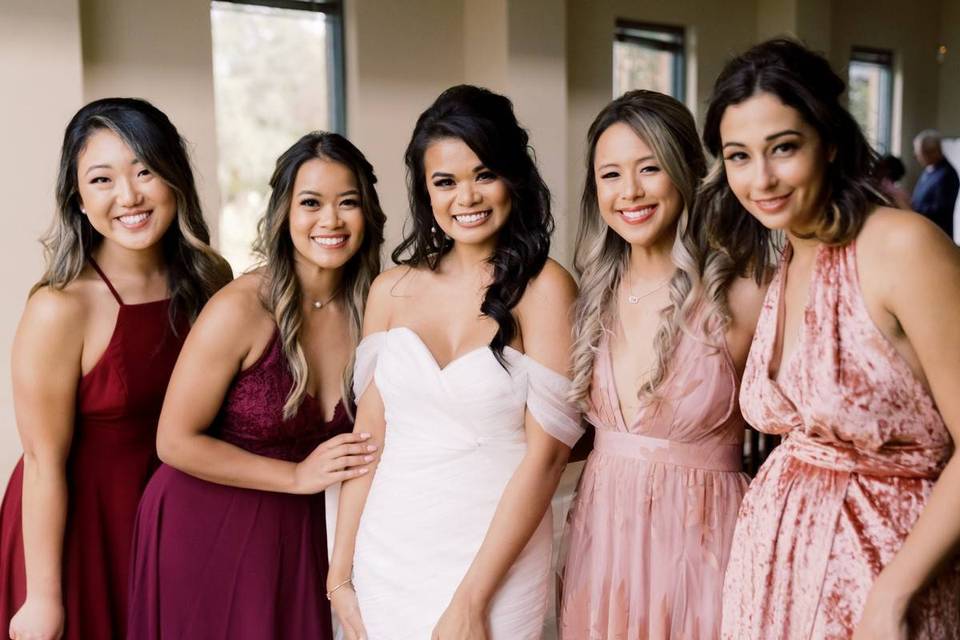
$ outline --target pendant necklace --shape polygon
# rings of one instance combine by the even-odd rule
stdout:
[[[330,303],[339,293],[341,291],[338,289],[325,300],[316,300],[312,301],[311,305],[314,310],[319,310]]]
[[[628,289],[627,302],[630,304],[638,304],[643,299],[664,288],[672,279],[672,275],[656,286],[643,294],[637,295],[632,292],[632,286],[630,282],[630,276],[628,271],[627,287]]]

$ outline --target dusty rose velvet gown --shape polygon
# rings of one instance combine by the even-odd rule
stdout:
[[[618,401],[608,340],[603,340],[595,363],[588,419],[596,428],[595,447],[587,462],[568,521],[568,544],[560,621],[563,640],[651,640],[682,639],[713,640],[719,637],[722,583],[738,509],[748,481],[741,472],[744,423],[737,405],[738,377],[728,352],[683,335],[674,355],[668,376],[658,389],[663,399],[641,410],[630,425],[625,424]]]
[[[763,432],[782,434],[786,437],[762,467],[743,501],[724,587],[723,637],[730,640],[772,639],[811,640],[850,638],[875,578],[897,552],[926,503],[930,490],[953,450],[952,440],[930,394],[868,316],[858,281],[855,244],[842,247],[819,247],[811,279],[808,301],[796,349],[782,365],[778,383],[770,378],[769,368],[780,323],[786,264],[791,255],[789,247],[765,300],[743,381],[741,401],[746,420]],[[911,639],[960,639],[960,572],[955,562],[916,599],[910,612]]]

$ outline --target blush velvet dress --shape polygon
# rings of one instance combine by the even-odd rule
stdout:
[[[331,612],[324,592],[328,565],[324,494],[296,495],[233,487],[207,482],[163,464],[144,491],[136,523],[130,597],[131,609],[128,637],[139,640],[179,639],[229,640],[332,640]],[[319,403],[308,394],[294,417],[285,421],[281,414],[292,380],[277,332],[259,359],[235,378],[209,434],[257,454],[289,461],[300,461],[327,438],[352,430],[352,424],[342,404],[337,405],[332,421],[325,423]]]
[[[711,640],[719,637],[722,584],[739,505],[748,482],[741,470],[745,426],[737,404],[738,376],[721,331],[710,342],[682,332],[666,376],[650,403],[643,405],[629,425],[624,421],[616,388],[608,334],[601,341],[594,366],[587,419],[596,429],[594,448],[587,461],[568,520],[560,625],[562,640]]]
[[[373,379],[383,401],[386,424],[384,449],[360,520],[355,549],[353,579],[368,640],[427,640],[484,540],[502,494],[526,452],[525,415],[528,410],[546,432],[571,447],[582,434],[578,412],[566,402],[569,380],[509,346],[504,352],[508,367],[502,367],[487,346],[468,352],[441,368],[419,336],[408,328],[400,327],[368,335],[357,349],[354,387],[359,398]],[[489,607],[488,628],[490,640],[540,640],[547,605],[552,543],[552,520],[549,511],[503,580]]]
[[[783,299],[789,246],[767,294],[744,375],[741,402],[747,422],[764,432],[785,436],[761,468],[743,501],[724,587],[723,637],[730,640],[837,640],[851,637],[875,579],[896,554],[924,507],[934,484],[955,447],[931,396],[869,316],[859,284],[855,243],[840,247],[819,246],[796,348],[781,365],[778,381],[770,376],[770,365],[782,327]],[[912,602],[909,619],[909,638],[929,640],[960,638],[960,572],[954,561]]]
[[[68,499],[62,561],[62,588],[65,611],[64,640],[82,640],[123,637],[126,625],[128,572],[134,521],[141,493],[158,464],[155,445],[157,424],[167,384],[190,324],[183,320],[171,325],[168,300],[126,305],[98,266],[90,261],[120,305],[115,327],[106,349],[97,363],[80,380],[77,388],[74,431],[66,469]],[[0,632],[5,638],[11,619],[26,599],[26,588],[21,517],[23,460],[16,465],[0,510]]]

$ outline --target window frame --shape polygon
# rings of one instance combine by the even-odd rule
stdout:
[[[614,28],[613,43],[617,42],[634,45],[672,54],[673,58],[673,71],[672,94],[680,102],[685,103],[687,90],[686,81],[687,63],[686,59],[687,29],[682,26],[616,18]],[[650,37],[647,33],[658,33],[664,38]],[[614,98],[620,97],[616,94]]]
[[[884,153],[893,153],[894,146],[895,76],[895,54],[893,50],[861,46],[852,46],[848,64],[848,93],[850,68],[855,63],[875,66],[885,70],[885,80],[881,82],[878,110],[880,123],[880,129],[876,145]]]
[[[343,0],[215,0],[219,2],[241,5],[252,5],[272,8],[323,13],[328,18],[329,36],[327,43],[327,68],[328,76],[331,80],[331,90],[328,97],[328,110],[332,131],[346,136],[346,102],[343,21]]]

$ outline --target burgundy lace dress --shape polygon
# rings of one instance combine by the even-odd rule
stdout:
[[[207,482],[163,464],[146,488],[137,516],[131,577],[129,637],[139,639],[261,640],[266,638],[332,640],[330,608],[324,594],[328,566],[324,494],[296,495],[238,488]],[[292,382],[277,333],[258,361],[237,376],[211,429],[211,435],[255,453],[289,461],[300,461],[324,440],[353,428],[341,403],[337,406],[332,421],[324,423],[320,405],[308,395],[293,419],[282,421],[282,407]]]

